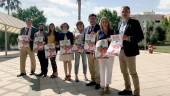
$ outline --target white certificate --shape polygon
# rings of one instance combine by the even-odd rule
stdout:
[[[46,58],[51,58],[56,56],[56,51],[55,44],[49,44],[45,45],[45,54]]]
[[[22,35],[18,36],[18,47],[19,49],[29,47],[29,43],[30,39],[28,35]]]
[[[106,55],[108,47],[108,43],[107,39],[105,39],[97,41],[96,46],[95,53],[95,57],[98,58],[105,58],[109,56]]]
[[[73,53],[72,50],[72,48],[70,40],[61,40],[60,43],[60,54],[68,54]]]
[[[86,34],[85,37],[85,43],[84,48],[87,52],[91,52],[95,50],[95,43],[96,35],[94,34]]]
[[[37,50],[35,51],[39,50],[43,50],[44,48],[44,37],[42,36],[37,36],[39,37],[35,37],[34,40],[34,50]]]

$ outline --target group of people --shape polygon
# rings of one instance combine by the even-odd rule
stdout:
[[[130,18],[130,8],[127,6],[123,6],[121,12],[121,19],[118,25],[117,31],[113,31],[111,27],[110,22],[107,17],[102,17],[99,24],[97,24],[96,19],[96,15],[94,14],[90,14],[88,18],[90,24],[89,26],[85,28],[85,26],[82,21],[78,21],[76,24],[77,30],[80,34],[84,34],[82,36],[82,42],[84,42],[85,38],[85,34],[97,34],[96,37],[96,41],[110,38],[111,35],[119,34],[123,35],[122,38],[123,41],[119,56],[120,66],[121,71],[123,75],[125,84],[125,89],[122,91],[118,92],[119,95],[127,95],[140,96],[140,88],[138,75],[136,69],[136,56],[139,55],[139,51],[138,44],[144,38],[142,29],[141,28],[139,21],[134,19]],[[90,86],[95,86],[95,89],[99,89],[102,88],[101,95],[108,94],[110,93],[110,89],[109,86],[111,83],[113,65],[115,56],[111,56],[107,58],[95,58],[94,53],[95,52],[88,52],[84,51],[82,52],[77,52],[74,54],[60,54],[59,59],[59,60],[63,62],[64,66],[65,76],[64,80],[66,80],[70,81],[71,79],[72,60],[75,60],[74,68],[75,76],[75,81],[79,83],[78,73],[80,57],[82,58],[83,70],[85,80],[88,80],[86,75],[87,73],[87,62],[86,58],[87,56],[89,69],[91,76],[91,81],[85,85]],[[24,47],[20,49],[20,72],[21,72],[18,76],[18,77],[26,75],[25,66],[27,55],[27,53],[30,57],[31,63],[31,72],[30,76],[35,74],[36,64],[34,52],[33,47],[33,42],[35,37],[38,36],[43,36],[44,38],[44,44],[55,44],[56,46],[56,54],[60,49],[60,41],[63,40],[70,40],[71,45],[73,45],[76,38],[73,33],[69,31],[69,25],[66,23],[61,24],[60,29],[61,27],[61,32],[56,32],[55,30],[55,26],[52,22],[48,28],[48,32],[45,32],[43,24],[39,24],[38,31],[36,28],[32,27],[32,21],[33,20],[29,19],[26,21],[27,27],[23,28],[21,31],[20,35],[26,35],[30,36],[29,47]],[[38,50],[37,55],[40,63],[41,69],[41,73],[36,75],[39,76],[45,77],[47,76],[48,68],[48,58],[45,57],[45,50]],[[51,58],[50,59],[53,71],[52,75],[49,77],[53,78],[57,78],[58,76],[58,71],[56,61],[56,56],[55,56]],[[130,78],[129,73],[131,76],[133,81],[134,87],[134,93],[132,93]],[[110,43],[109,39],[108,41],[108,45]]]

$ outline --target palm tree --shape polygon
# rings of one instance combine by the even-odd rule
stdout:
[[[9,11],[8,12],[8,16],[10,14],[10,10],[12,13],[12,11],[17,10],[20,8],[21,2],[18,0],[0,0],[0,7],[5,8],[5,10]]]
[[[81,0],[77,0],[78,6],[78,20],[81,20]]]

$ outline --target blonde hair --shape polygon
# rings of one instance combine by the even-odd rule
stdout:
[[[109,31],[113,28],[111,28],[111,24],[107,17],[102,17],[100,20],[100,24],[99,22],[101,30],[101,31],[105,31],[104,30],[103,24],[102,24],[104,20],[106,20],[108,24],[107,29],[108,27],[108,31]]]

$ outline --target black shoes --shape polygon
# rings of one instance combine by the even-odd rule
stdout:
[[[20,73],[20,74],[16,76],[18,77],[25,76],[27,74],[25,73]]]
[[[35,74],[32,70],[31,73],[28,75],[35,75]]]
[[[96,82],[91,81],[91,82],[86,84],[86,86],[91,86],[96,85]]]
[[[118,95],[132,95],[132,91],[127,90],[123,90],[123,91],[118,92]]]
[[[75,82],[79,82],[79,79],[77,78],[76,77]]]
[[[43,73],[39,73],[41,74],[37,74],[36,76],[40,77],[44,75]]]
[[[53,74],[49,77],[53,79],[59,77]]]
[[[101,89],[100,84],[96,84],[95,87],[96,90],[100,89],[100,87]]]
[[[86,86],[94,86],[95,84],[95,89],[97,90],[101,88],[99,83],[98,85],[96,82],[92,82],[91,80],[91,82],[86,84]]]

